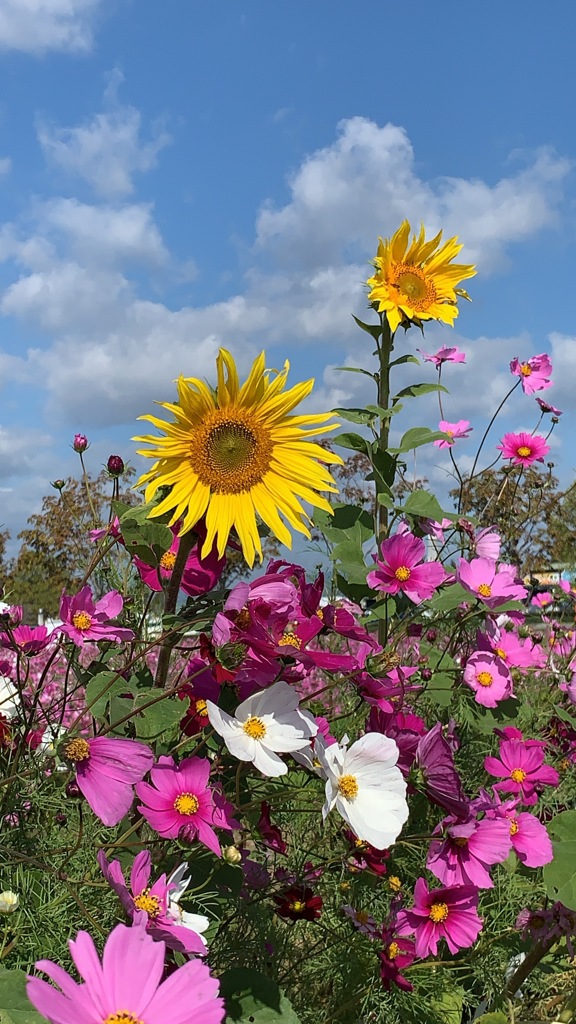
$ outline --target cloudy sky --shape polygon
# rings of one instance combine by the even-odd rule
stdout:
[[[564,0],[510,0],[469,6],[455,1],[363,5],[330,0],[0,0],[0,521],[16,535],[54,479],[76,471],[70,441],[77,430],[91,437],[90,464],[96,471],[112,451],[137,464],[130,437],[141,429],[134,420],[157,400],[172,400],[176,375],[210,376],[219,344],[229,347],[244,370],[258,351],[266,347],[270,367],[291,359],[293,381],[314,375],[318,384],[310,409],[374,401],[367,377],[336,371],[337,365],[370,365],[370,350],[349,316],[366,310],[364,282],[379,236],[392,233],[403,218],[461,237],[464,261],[479,265],[455,330],[435,326],[421,340],[413,330],[400,344],[412,350],[456,343],[468,353],[467,366],[449,368],[446,417],[471,419],[475,432],[459,449],[466,469],[487,416],[510,386],[509,360],[548,351],[553,359],[555,384],[544,396],[566,411],[553,444],[553,458],[564,481],[574,476],[576,357],[576,205],[573,43],[576,13]],[[535,427],[535,400],[516,395],[509,414],[494,431],[493,445],[505,429]],[[419,467],[435,485],[446,487],[448,463],[434,448],[419,455]],[[434,399],[424,400],[402,425],[438,420]],[[420,380],[434,379],[429,363],[416,371]]]

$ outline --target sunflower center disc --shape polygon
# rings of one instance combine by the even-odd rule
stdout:
[[[257,439],[247,426],[240,423],[224,422],[212,429],[207,440],[207,451],[208,457],[218,471],[225,474],[234,473],[245,469],[249,464],[255,453],[257,446]]]

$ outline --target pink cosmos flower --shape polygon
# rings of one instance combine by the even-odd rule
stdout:
[[[95,543],[105,538],[116,539],[120,540],[121,543],[124,544],[120,527],[120,521],[117,515],[104,527],[91,530],[89,533],[90,540]]]
[[[559,781],[558,772],[552,767],[544,764],[544,752],[541,745],[533,745],[528,741],[517,739],[506,739],[500,743],[499,758],[492,756],[486,757],[484,763],[485,770],[502,781],[496,783],[493,788],[497,791],[519,794],[522,804],[531,805],[537,802],[537,789],[545,785],[557,785]]]
[[[218,558],[216,544],[210,553],[204,558],[199,558],[199,550],[201,543],[201,539],[194,545],[187,559],[180,586],[181,590],[190,596],[195,596],[207,593],[217,585],[226,563],[226,557]],[[163,587],[171,577],[180,543],[179,538],[175,532],[171,546],[161,557],[158,567],[148,565],[136,556],[133,561],[143,583],[156,593],[162,591]]]
[[[396,922],[394,920],[383,926],[381,934],[382,948],[379,955],[380,961],[380,975],[383,986],[386,991],[390,991],[392,983],[406,992],[413,992],[413,986],[401,972],[403,968],[410,966],[416,958],[415,945],[413,940],[399,937],[396,932]]]
[[[221,848],[213,826],[230,830],[235,827],[217,795],[208,785],[211,765],[208,760],[192,756],[185,758],[177,767],[172,757],[162,756],[150,771],[152,785],[141,781],[136,787],[137,796],[143,801],[137,808],[157,833],[166,838],[176,838],[182,834],[186,840],[197,839],[217,855],[221,856]]]
[[[501,659],[494,652],[476,651],[467,660],[463,676],[465,682],[474,691],[476,702],[484,707],[495,708],[500,701],[509,697],[512,693],[512,678],[508,669]]]
[[[517,582],[514,574],[503,566],[497,567],[496,562],[487,558],[475,558],[469,562],[461,557],[456,573],[456,579],[464,588],[481,600],[490,608],[494,608],[501,604],[513,600],[523,600],[527,595],[527,589]]]
[[[456,422],[451,422],[444,420],[440,420],[438,426],[438,430],[444,432],[448,435],[449,439],[439,439],[433,442],[438,449],[443,449],[452,447],[456,439],[463,439],[468,437],[472,429],[470,425],[470,421],[464,420],[460,420]]]
[[[513,433],[511,432],[504,435],[500,444],[495,447],[502,452],[502,458],[511,459],[514,465],[530,466],[535,462],[543,462],[550,449],[542,435],[533,435],[526,432]]]
[[[152,860],[150,851],[144,850],[137,854],[133,862],[130,875],[130,890],[126,884],[120,862],[116,860],[109,862],[106,857],[104,851],[99,850],[97,860],[107,882],[118,896],[123,906],[132,919],[140,913],[145,914],[146,928],[153,939],[165,942],[167,948],[186,953],[204,955],[207,951],[206,945],[200,934],[191,927],[180,923],[180,915],[174,911],[174,904],[170,897],[179,887],[163,873],[151,886],[150,881]],[[200,928],[208,920],[195,915],[186,915],[197,919]]]
[[[549,413],[553,415],[558,417],[562,415],[562,411],[556,408],[552,405],[544,400],[536,397],[536,401],[540,408],[543,413]]]
[[[456,347],[451,347],[443,346],[434,354],[430,354],[421,349],[417,349],[424,358],[425,361],[433,362],[438,369],[445,362],[466,363],[466,354],[462,352]]]
[[[51,640],[54,634],[49,632],[46,626],[31,627],[26,625],[19,625],[12,630],[11,634],[3,633],[0,636],[0,642],[1,646],[15,650],[27,656],[31,656],[39,653],[47,647]]]
[[[520,377],[524,393],[529,394],[552,387],[552,383],[549,377],[552,372],[552,364],[547,354],[544,353],[522,362],[516,357],[510,364],[510,370],[513,375]]]
[[[501,541],[500,536],[493,527],[488,527],[479,530],[475,535],[472,544],[476,557],[487,558],[497,561],[500,553]]]
[[[531,604],[535,606],[540,608],[544,608],[553,603],[554,599],[553,595],[549,592],[546,591],[535,594],[531,599]]]
[[[79,984],[59,965],[48,960],[40,960],[34,966],[55,982],[56,988],[41,978],[29,976],[27,982],[27,995],[34,1008],[52,1024],[74,1024],[81,1021],[87,1024],[132,1024],[139,1021],[148,1024],[221,1024],[225,1015],[223,1000],[217,997],[219,982],[211,977],[208,967],[198,960],[191,960],[176,968],[166,980],[162,981],[166,948],[163,942],[155,942],[147,932],[144,919],[139,919],[131,928],[119,923],[106,939],[101,963],[90,934],[82,930],[69,944],[72,958],[83,981]]]
[[[153,764],[154,756],[150,748],[132,739],[103,737],[90,738],[74,737],[66,740],[63,749],[64,757],[75,765],[77,785],[94,813],[109,827],[115,826],[129,811],[133,801],[133,785],[140,782]]]
[[[444,539],[444,531],[449,528],[453,527],[453,521],[447,518],[443,518],[441,522],[429,518],[421,521],[420,523],[420,527],[423,533],[433,537],[433,539],[443,543]]]
[[[499,817],[508,824],[511,844],[519,860],[527,867],[534,868],[543,866],[553,860],[553,852],[552,843],[545,826],[535,816],[528,812],[517,812],[518,799],[514,799],[499,803],[487,811],[487,819],[495,819]]]
[[[460,949],[473,945],[482,928],[482,921],[477,914],[478,898],[478,889],[471,885],[466,885],[429,890],[425,879],[420,878],[415,882],[414,905],[411,909],[400,910],[397,920],[397,930],[399,935],[415,934],[415,949],[417,957],[422,958],[430,954],[436,955],[439,941],[444,937],[451,953],[455,953]]]
[[[429,849],[426,866],[443,883],[448,886],[469,884],[481,888],[492,888],[493,884],[488,869],[495,864],[505,861],[511,849],[510,826],[506,820],[485,818],[479,821],[472,817],[465,821],[459,821],[453,817],[449,817],[441,824],[445,829],[444,839],[432,840]]]
[[[439,561],[423,562],[425,555],[425,542],[409,532],[397,532],[394,536],[384,541],[380,548],[381,561],[377,556],[373,556],[378,568],[367,575],[367,583],[373,589],[392,594],[402,592],[416,604],[431,597],[434,592],[446,579],[446,572]]]
[[[493,651],[507,666],[524,669],[534,666],[538,666],[540,661],[540,647],[536,651],[534,642],[530,639],[521,640],[517,633],[512,630],[500,629],[489,623],[485,633],[478,632],[477,641],[479,649]]]
[[[71,639],[77,646],[81,646],[87,641],[113,640],[117,642],[132,641],[135,635],[132,630],[115,626],[112,621],[121,614],[124,602],[122,596],[116,591],[111,591],[94,604],[91,587],[86,585],[74,596],[62,594],[59,613],[63,623],[58,629]]]
[[[467,817],[469,809],[469,802],[463,790],[461,780],[455,767],[453,753],[449,743],[442,733],[442,724],[438,722],[418,741],[415,760],[416,778],[421,775],[424,791],[429,800],[458,817]]]

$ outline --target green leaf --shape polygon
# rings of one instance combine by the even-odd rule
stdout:
[[[431,599],[429,606],[433,611],[449,611],[466,601],[470,602],[474,597],[458,583],[453,583],[448,586],[446,590],[437,592]]]
[[[334,506],[334,514],[331,520],[331,525],[332,529],[345,532],[349,534],[360,532],[364,541],[374,536],[374,525],[373,518],[368,511],[359,506],[341,504]]]
[[[376,375],[368,371],[361,368],[355,367],[344,366],[334,367],[335,370],[347,372],[353,372],[363,374],[369,377],[374,380]]]
[[[433,431],[426,427],[416,427],[409,430],[404,434],[398,448],[390,448],[389,452],[393,454],[400,454],[437,440],[448,439],[448,435],[444,432],[437,431]]]
[[[553,843],[554,855],[554,860],[543,868],[544,880],[548,894],[554,901],[558,900],[572,910],[576,910],[576,811],[568,810],[558,814],[546,825]]]
[[[225,1000],[227,1015],[225,1019],[226,1024],[247,1024],[251,1022],[257,1024],[300,1024],[300,1020],[293,1009],[291,1004],[273,980],[253,970],[240,968],[234,968],[225,972],[220,979],[220,991]]]
[[[367,424],[374,419],[374,415],[370,413],[367,409],[361,408],[335,408],[330,411],[335,415],[346,420],[360,424]]]
[[[374,415],[384,419],[388,419],[400,412],[404,406],[400,403],[391,408],[386,408],[376,405],[367,405],[366,410]]]
[[[400,391],[394,396],[392,400],[395,401],[398,399],[406,397],[416,397],[423,394],[440,391],[448,393],[448,389],[443,385],[436,383],[422,383],[410,385]]]
[[[357,325],[363,330],[371,335],[375,340],[379,339],[382,333],[382,325],[380,324],[375,325],[367,324],[352,314],[354,320]]]
[[[0,1024],[41,1024],[46,1021],[32,1006],[26,995],[26,975],[24,971],[0,968]]]
[[[507,1015],[501,1012],[495,1012],[484,1014],[475,1020],[475,1024],[508,1024],[508,1019]],[[532,1023],[536,1024],[536,1022]]]
[[[189,704],[189,698],[182,700],[176,696],[171,696],[146,708],[134,717],[137,738],[147,740],[158,738],[175,727],[184,716]],[[146,703],[154,697],[153,692],[139,694],[134,704],[136,710],[140,704]]]
[[[414,363],[417,365],[421,365],[418,358],[411,354],[407,354],[400,356],[390,362],[390,367],[407,363]]]
[[[86,702],[90,707],[90,712],[97,720],[105,717],[107,706],[112,698],[126,692],[131,692],[131,688],[124,678],[117,678],[117,672],[111,671],[105,671],[97,674],[91,679],[86,688]]]
[[[431,1008],[434,1015],[434,1024],[461,1024],[463,1004],[463,994],[459,991],[445,991],[437,998],[431,1000]]]
[[[344,448],[360,451],[369,457],[371,454],[371,446],[369,440],[356,433],[345,433],[339,434],[332,438],[332,442]]]
[[[402,507],[402,511],[414,516],[418,516],[431,519],[437,522],[441,522],[444,517],[444,513],[435,496],[426,490],[415,490],[409,493],[407,500]]]

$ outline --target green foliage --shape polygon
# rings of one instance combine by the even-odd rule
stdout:
[[[227,1024],[247,1024],[251,1022],[258,1024],[300,1024],[300,1019],[294,1011],[289,1001],[272,980],[253,970],[238,968],[227,971],[220,979],[221,993],[225,1000],[227,1014],[226,1019]]]
[[[571,909],[576,910],[576,811],[568,810],[557,815],[548,823],[548,831],[553,841],[554,857],[553,861],[544,867],[544,879],[549,896],[553,900],[560,900],[563,904]]]
[[[0,1024],[40,1024],[46,1019],[38,1014],[31,1005],[26,994],[26,975],[23,971],[0,968]]]

